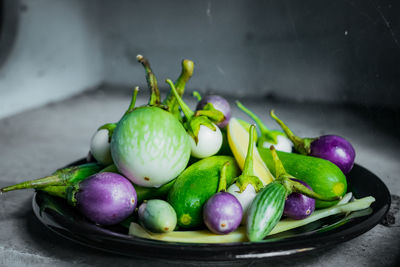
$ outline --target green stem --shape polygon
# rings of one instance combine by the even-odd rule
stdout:
[[[133,92],[131,101],[129,106],[127,110],[124,115],[125,115],[133,111],[135,107],[137,96],[137,95],[139,91],[139,87],[137,85],[134,89],[134,92]]]
[[[36,188],[43,186],[54,184],[57,184],[61,182],[61,178],[56,175],[51,175],[53,176],[49,176],[34,180],[27,181],[17,184],[10,186],[5,187],[0,189],[0,192],[6,192],[23,189]]]
[[[240,101],[236,101],[236,104],[238,107],[240,109],[247,115],[252,119],[254,120],[261,133],[265,133],[263,132],[269,133],[270,130],[266,126],[256,114],[255,114],[243,105]]]
[[[227,181],[227,177],[226,179],[227,173],[227,168],[228,168],[230,164],[229,162],[225,162],[221,168],[220,175],[219,183],[218,186],[217,193],[222,191],[226,191]]]
[[[186,59],[182,61],[182,71],[175,84],[176,89],[179,95],[182,96],[184,93],[185,86],[188,81],[191,77],[193,75],[194,65],[193,61]]]
[[[144,66],[146,73],[146,78],[148,86],[151,92],[150,100],[148,104],[152,106],[156,105],[160,105],[161,101],[160,98],[160,93],[158,87],[156,78],[154,74],[151,69],[149,61],[141,55],[137,55],[137,60]]]
[[[256,126],[254,124],[250,126],[249,131],[249,141],[247,153],[242,173],[236,180],[236,184],[241,192],[242,192],[246,189],[249,184],[251,184],[257,192],[263,188],[263,184],[259,178],[259,177],[255,176],[254,173],[253,156],[253,152],[255,144],[255,137],[256,132],[255,128]]]
[[[5,187],[0,189],[0,192],[7,192],[15,190],[45,187],[51,185],[57,186],[73,184],[83,180],[92,175],[100,171],[104,167],[97,163],[87,163],[82,165],[65,168],[58,170],[52,175],[37,179],[22,182],[15,185]]]
[[[279,124],[287,136],[292,142],[296,150],[300,153],[304,155],[306,155],[310,154],[310,148],[311,142],[315,139],[313,138],[301,138],[295,135],[294,134],[275,114],[273,109],[270,112],[271,117]]]
[[[183,96],[185,88],[186,84],[189,80],[193,74],[194,66],[194,65],[193,61],[186,59],[182,61],[182,70],[180,75],[174,84],[177,92],[179,96]],[[175,96],[171,91],[164,101],[164,105],[168,106],[170,112],[174,115],[180,118],[180,114],[179,107],[177,100]]]
[[[194,95],[192,96],[196,98],[198,102],[200,102],[202,98],[199,92],[197,91],[193,91],[192,95]]]
[[[255,125],[251,125],[249,129],[249,141],[247,153],[243,169],[242,175],[249,176],[254,176],[253,156],[254,145],[255,143],[254,139],[255,129],[256,126]]]
[[[188,107],[186,103],[184,103],[184,102],[177,92],[175,86],[171,80],[169,79],[166,80],[166,81],[169,85],[171,88],[172,93],[175,95],[176,99],[178,102],[182,110],[182,111],[187,119],[188,120],[189,120],[194,116],[194,112]]]
[[[320,200],[325,201],[334,201],[342,199],[342,197],[340,196],[328,197],[324,197],[317,193],[311,190],[302,184],[296,181],[290,180],[292,191],[293,192],[299,193],[311,198]]]
[[[276,179],[285,175],[287,175],[287,173],[283,166],[283,165],[277,154],[276,150],[274,146],[271,146],[270,149],[273,160],[275,164],[275,175]]]

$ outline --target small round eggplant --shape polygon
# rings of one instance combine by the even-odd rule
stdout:
[[[205,104],[211,103],[215,109],[221,111],[225,117],[223,121],[217,124],[220,128],[222,128],[226,127],[231,117],[231,109],[228,101],[224,98],[218,95],[207,95],[199,101],[196,107],[196,111],[201,110],[207,105]]]
[[[157,233],[165,233],[173,231],[175,229],[177,222],[177,216],[175,211],[171,205],[167,202],[163,200],[157,199],[152,199],[142,203],[139,207],[138,214],[139,220],[143,227],[152,232]]]
[[[227,234],[235,230],[240,225],[242,218],[243,214],[243,210],[241,205],[237,198],[231,194],[226,192],[219,192],[211,197],[206,203],[203,208],[203,218],[205,223],[209,230],[217,234]]]
[[[90,148],[90,152],[93,157],[100,163],[104,165],[109,165],[113,163],[113,161],[111,155],[110,144],[109,131],[106,129],[100,129],[94,133],[91,139]]]
[[[202,159],[203,158],[209,157],[217,153],[220,149],[222,145],[223,139],[222,133],[219,128],[214,124],[216,130],[212,130],[204,125],[200,125],[200,128],[198,134],[198,142],[196,143],[193,137],[190,136],[191,151],[191,155],[196,158]]]
[[[335,135],[325,135],[317,138],[311,143],[310,148],[310,155],[328,160],[338,166],[344,174],[348,174],[353,167],[355,158],[355,151],[353,147],[347,140],[342,137]]]
[[[102,225],[112,225],[120,222],[132,214],[136,207],[137,199],[137,194],[131,182],[119,174],[107,172],[98,173],[79,183],[76,192],[73,197],[76,201],[76,206],[84,216],[96,223]]]
[[[248,211],[248,210],[257,194],[255,189],[252,184],[247,185],[246,189],[242,192],[240,192],[240,190],[236,183],[233,183],[226,191],[230,193],[236,197],[240,203],[242,207],[244,216],[242,217],[245,218]],[[244,221],[241,222],[244,223]]]
[[[290,194],[287,198],[285,202],[284,210],[283,214],[290,218],[297,220],[303,219],[307,217],[312,214],[312,213],[315,209],[315,199],[311,198],[299,193],[294,192]],[[297,179],[290,179],[297,182],[298,182],[302,184],[311,190],[312,190],[312,188],[304,182]]]

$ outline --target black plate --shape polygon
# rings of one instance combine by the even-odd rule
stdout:
[[[289,255],[328,247],[351,239],[364,233],[374,227],[384,217],[390,206],[390,194],[384,183],[372,173],[359,165],[355,165],[353,169],[348,175],[348,190],[352,192],[357,199],[367,196],[373,196],[376,200],[369,209],[347,216],[332,216],[296,229],[272,236],[260,243],[245,242],[241,243],[219,244],[189,244],[158,241],[139,238],[127,235],[128,229],[121,226],[109,227],[101,227],[89,222],[74,209],[67,205],[63,199],[53,197],[38,191],[33,198],[33,210],[38,219],[51,230],[69,239],[94,248],[128,256],[167,259],[172,260],[176,259],[185,260],[219,261],[260,258]]]

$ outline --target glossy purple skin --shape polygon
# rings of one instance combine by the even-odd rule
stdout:
[[[131,215],[136,207],[137,199],[137,194],[131,182],[124,177],[118,174],[109,172],[104,172],[96,174],[81,182],[79,186],[79,190],[76,194],[77,206],[81,213],[89,219],[99,225],[110,225],[117,224]]]
[[[204,97],[203,97],[196,107],[196,110],[200,110],[204,108],[204,106],[208,103],[212,103],[214,108],[220,111],[224,114],[225,118],[224,121],[221,122],[217,124],[218,127],[223,128],[227,126],[231,117],[231,109],[229,104],[227,100],[224,98],[218,95],[208,95]]]
[[[338,166],[342,171],[345,174],[349,173],[353,167],[355,158],[355,151],[352,145],[345,139],[339,136],[335,135],[325,135],[320,137],[312,142],[310,147],[311,151],[310,155],[328,160]]]
[[[240,225],[242,218],[243,214],[243,210],[241,205],[237,198],[231,194],[226,192],[219,192],[211,197],[206,203],[203,208],[203,218],[205,223],[209,230],[217,234],[227,234],[235,230]]]
[[[299,193],[291,193],[287,198],[285,202],[284,211],[284,215],[290,218],[298,220],[303,219],[307,217],[312,214],[312,213],[315,209],[315,200],[304,195]],[[298,182],[299,182],[307,187],[312,190],[312,189],[309,185],[304,182],[297,179],[291,179]]]

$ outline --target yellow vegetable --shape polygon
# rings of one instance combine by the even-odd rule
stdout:
[[[240,168],[243,170],[245,159],[246,158],[249,139],[249,134],[247,130],[242,126],[236,118],[231,118],[228,127],[227,135],[228,137],[228,142],[232,152]],[[262,181],[264,185],[268,184],[274,180],[274,178],[270,172],[256,149],[254,149],[253,161],[254,171],[254,175],[258,177]]]

